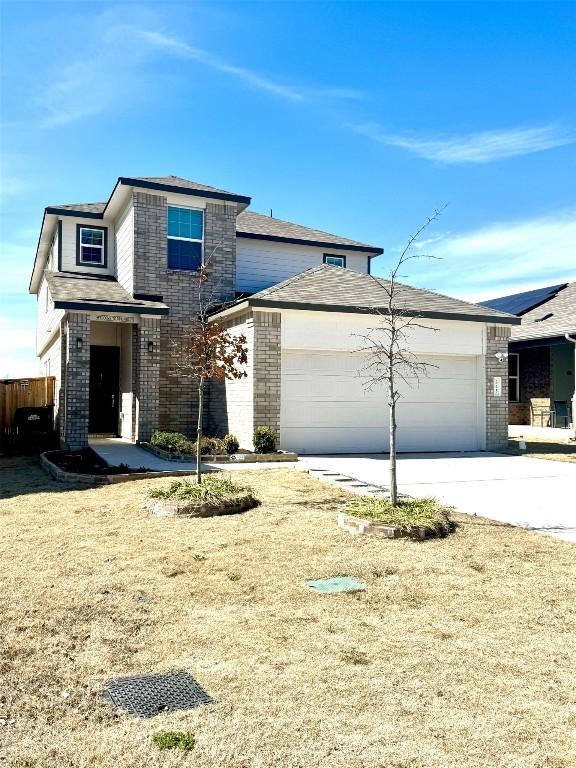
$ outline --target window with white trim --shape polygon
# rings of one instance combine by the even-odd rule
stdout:
[[[509,384],[509,402],[520,402],[519,374],[519,353],[509,353],[508,358]]]
[[[168,206],[167,213],[168,259],[168,268],[176,270],[197,270],[202,266],[203,250],[204,222],[204,211],[199,209],[174,207]]]
[[[78,264],[94,266],[106,266],[106,229],[102,228],[79,226],[78,237]]]
[[[346,267],[346,258],[345,256],[329,254],[323,254],[323,264],[329,264],[335,266],[342,267]]]

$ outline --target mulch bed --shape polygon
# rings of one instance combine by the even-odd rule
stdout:
[[[63,471],[78,474],[97,475],[95,476],[106,475],[127,474],[141,472],[147,470],[143,468],[134,469],[122,464],[115,466],[108,465],[92,448],[85,448],[78,451],[55,451],[50,453],[50,461]]]

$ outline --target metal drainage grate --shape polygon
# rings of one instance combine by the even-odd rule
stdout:
[[[141,717],[149,717],[164,712],[191,709],[214,701],[190,675],[184,671],[159,675],[133,676],[111,681],[102,695],[115,706],[131,715]]]

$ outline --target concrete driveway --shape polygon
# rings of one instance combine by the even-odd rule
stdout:
[[[576,543],[576,463],[572,463],[486,453],[451,454],[405,454],[399,457],[398,464],[399,491],[408,495],[418,497],[434,497],[464,513],[475,514],[534,530]],[[387,486],[389,461],[386,455],[375,454],[360,456],[306,456],[301,458],[301,463],[313,468],[336,472],[367,483]]]

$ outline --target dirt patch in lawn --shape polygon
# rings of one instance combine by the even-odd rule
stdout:
[[[572,544],[481,519],[456,515],[459,526],[453,536],[421,543],[354,538],[336,527],[336,517],[351,496],[293,469],[238,472],[233,477],[252,486],[263,505],[240,516],[201,519],[155,518],[142,509],[151,480],[80,490],[64,490],[30,460],[14,460],[1,476],[5,498],[0,501],[0,644],[0,718],[0,755],[11,768],[122,768],[195,765],[212,768],[561,768],[574,765],[576,550]],[[115,712],[100,696],[105,684],[116,677],[186,669],[217,702],[198,709],[138,721]],[[309,591],[307,579],[350,574],[368,585],[365,592],[331,595]],[[160,731],[194,733],[194,752],[160,751],[151,738]]]
[[[508,453],[512,455],[524,455],[533,458],[537,458],[576,463],[576,442],[567,440],[563,441],[551,441],[544,438],[540,438],[530,437],[529,439],[521,437],[509,438],[508,445]],[[521,450],[518,445],[522,440],[526,445],[526,450]]]

